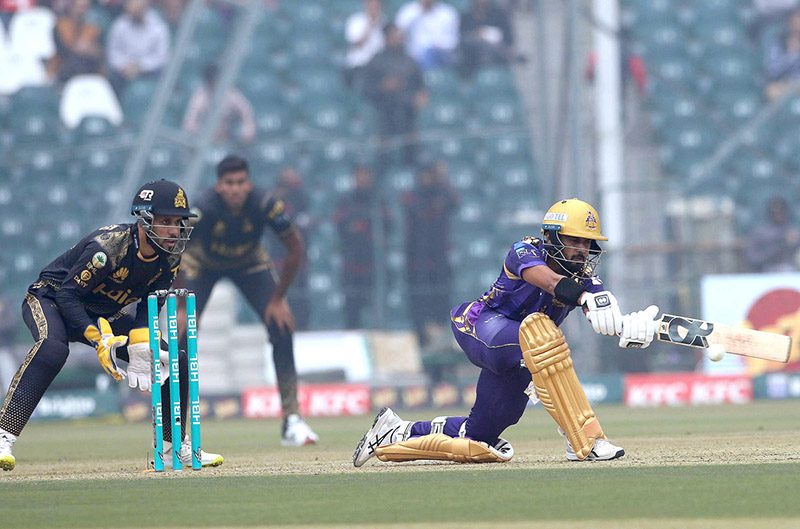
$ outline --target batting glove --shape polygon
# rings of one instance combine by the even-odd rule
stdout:
[[[622,319],[622,333],[620,334],[619,347],[626,348],[647,348],[653,340],[658,326],[657,318],[660,309],[655,305],[651,305],[642,311],[634,312],[624,315]]]
[[[104,370],[117,381],[122,380],[126,375],[125,371],[119,368],[116,363],[116,349],[126,344],[128,339],[127,336],[114,336],[110,323],[103,317],[97,319],[97,325],[89,325],[84,332],[85,338],[96,348],[99,361]]]
[[[596,333],[609,336],[619,335],[622,331],[622,315],[619,309],[616,298],[608,291],[603,291],[595,293],[586,292],[582,295],[579,301],[586,311],[586,316]]]

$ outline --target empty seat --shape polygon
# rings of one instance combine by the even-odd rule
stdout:
[[[44,85],[48,82],[45,68],[43,62],[38,58],[32,55],[13,50],[7,53],[0,53],[0,87],[0,96],[13,94],[23,87]]]
[[[56,21],[56,16],[49,8],[36,6],[26,10],[17,12],[11,19],[8,30],[10,45],[15,52],[22,53],[38,59],[47,59],[55,55],[56,49],[54,34],[54,29]]]
[[[122,124],[123,118],[122,109],[113,89],[107,79],[100,75],[81,75],[70,78],[65,85],[62,94],[59,114],[64,124],[70,129],[74,128],[86,117],[101,117],[106,119],[111,123],[118,126]]]

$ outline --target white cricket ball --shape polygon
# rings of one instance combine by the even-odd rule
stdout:
[[[726,353],[724,346],[720,344],[713,344],[708,347],[707,352],[708,357],[710,361],[716,362],[720,361]]]

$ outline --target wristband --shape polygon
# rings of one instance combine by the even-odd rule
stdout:
[[[575,281],[564,276],[557,284],[554,290],[554,294],[556,299],[566,304],[574,306],[580,306],[579,300],[581,296],[585,291],[583,287]]]

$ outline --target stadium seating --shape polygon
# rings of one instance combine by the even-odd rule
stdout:
[[[49,8],[36,6],[16,13],[11,19],[8,30],[8,36],[11,48],[16,52],[22,53],[38,59],[48,59],[55,54],[56,48],[53,30],[56,22],[56,16]]]
[[[123,118],[122,109],[111,85],[106,78],[100,75],[81,75],[70,78],[64,86],[60,103],[60,116],[62,121],[68,128],[73,129],[86,117],[101,117],[106,119],[114,125],[118,126],[122,124]]]

